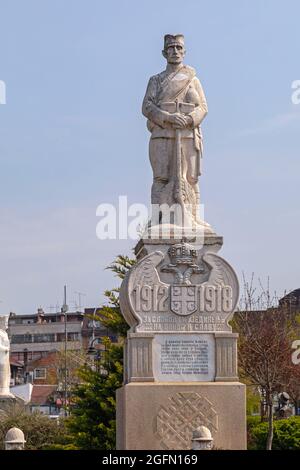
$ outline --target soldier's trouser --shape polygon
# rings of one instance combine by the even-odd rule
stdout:
[[[176,164],[175,139],[167,138],[155,138],[150,140],[149,150],[150,160],[153,171],[152,200],[152,204],[174,204],[175,202],[172,195],[169,191],[164,191],[169,182],[176,179]],[[192,186],[195,193],[199,194],[198,181],[199,166],[198,161],[199,156],[193,138],[181,139],[182,155],[181,163],[182,169],[182,174],[186,181]]]

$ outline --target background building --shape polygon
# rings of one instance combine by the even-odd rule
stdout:
[[[71,312],[66,314],[66,324],[65,321],[65,314],[60,312],[56,313],[44,313],[43,309],[39,308],[37,313],[29,315],[17,315],[10,312],[8,334],[9,334],[11,346],[11,359],[15,361],[22,362],[25,366],[28,362],[42,357],[47,355],[49,351],[56,350],[62,350],[65,346],[65,339],[66,341],[68,350],[79,350],[83,347],[82,342],[82,327],[84,314],[80,312]]]
[[[65,314],[61,312],[51,313],[45,313],[40,307],[36,313],[21,315],[13,313],[9,314],[8,331],[10,342],[11,384],[13,393],[24,395],[23,387],[30,384],[30,390],[26,388],[26,394],[30,394],[30,400],[26,400],[31,410],[36,409],[50,415],[58,415],[67,400],[73,385],[77,382],[76,369],[92,359],[88,355],[93,349],[96,359],[104,348],[103,337],[109,337],[113,342],[117,342],[118,338],[96,318],[97,308],[86,308],[83,312],[77,311]]]

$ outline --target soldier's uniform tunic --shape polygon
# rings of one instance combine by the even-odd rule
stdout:
[[[198,177],[201,173],[200,165],[202,154],[202,139],[200,125],[207,113],[207,104],[202,87],[193,68],[183,65],[177,72],[171,73],[163,72],[150,78],[143,104],[142,112],[148,119],[147,125],[151,135],[149,150],[154,179],[152,189],[152,204],[167,204],[171,205],[175,203],[172,189],[176,175],[176,169],[175,140],[176,130],[168,121],[169,113],[175,113],[179,102],[179,112],[191,116],[191,124],[187,127],[180,130],[182,157],[181,163],[182,171],[182,177],[186,186],[186,190],[184,194],[184,202],[195,206],[199,204]]]

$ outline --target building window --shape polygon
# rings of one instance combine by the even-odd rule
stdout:
[[[77,332],[68,332],[67,335],[67,341],[80,341],[80,334]],[[57,342],[65,342],[65,334],[63,333],[58,333],[57,336]]]
[[[65,334],[63,333],[57,333],[57,342],[64,342],[65,340]]]
[[[55,335],[53,334],[34,334],[33,337],[34,343],[50,342],[54,342],[55,340]]]
[[[75,332],[77,333],[75,333],[69,332],[71,333],[67,333],[67,340],[70,341],[78,341],[79,339],[79,333]]]
[[[34,370],[34,378],[37,379],[46,379],[46,369],[44,368],[37,368],[35,369]]]
[[[90,320],[88,323],[88,327],[91,328],[95,328],[99,329],[97,328],[103,329],[107,327],[104,327],[102,323],[100,321]]]
[[[17,335],[12,335],[11,342],[11,343],[15,344],[19,344],[30,343],[32,342],[32,336],[28,334],[21,334]]]

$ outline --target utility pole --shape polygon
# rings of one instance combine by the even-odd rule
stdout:
[[[64,351],[65,357],[64,366],[65,364],[64,377],[64,385],[65,405],[65,416],[67,416],[67,400],[68,396],[67,379],[67,313],[68,309],[67,300],[67,288],[65,284],[64,289],[64,303],[61,310],[64,315],[65,336],[65,346]]]

